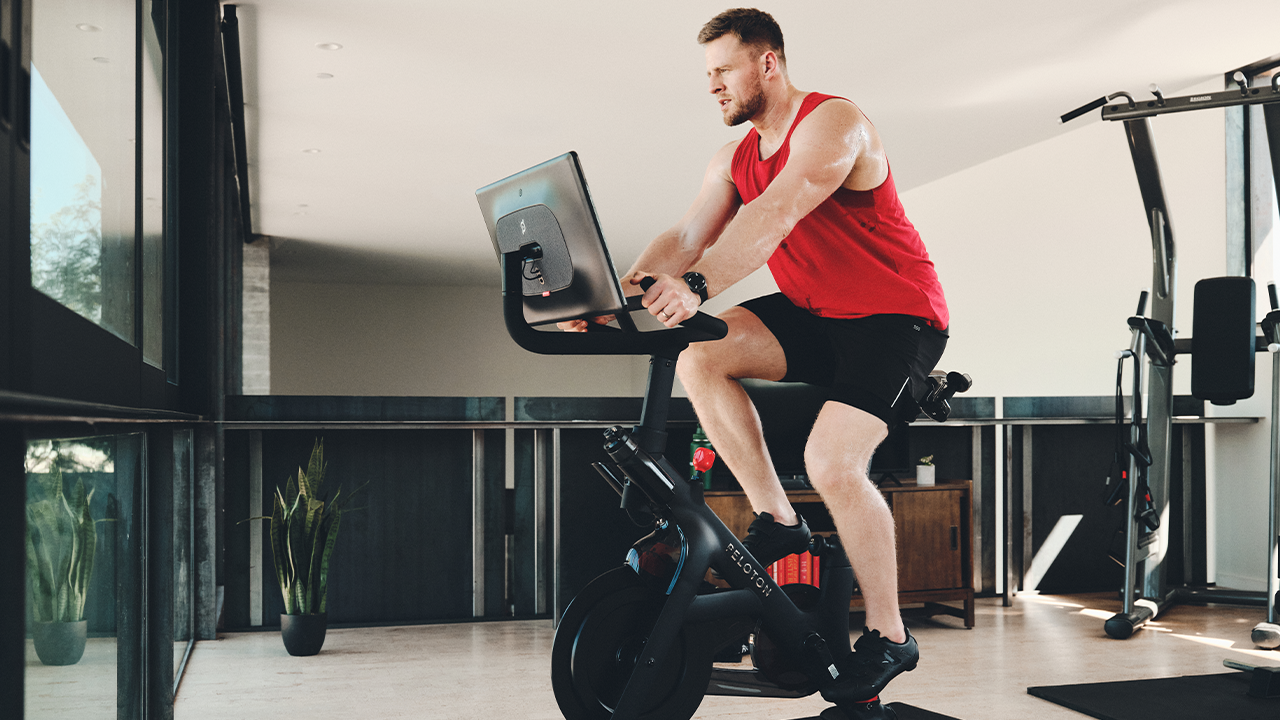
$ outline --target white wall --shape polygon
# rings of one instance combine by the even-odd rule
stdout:
[[[952,314],[952,336],[944,364],[973,374],[976,393],[995,396],[1108,395],[1113,392],[1116,350],[1129,346],[1129,332],[1124,320],[1135,311],[1139,291],[1152,285],[1151,239],[1122,125],[1092,120],[1075,131],[985,163],[902,194],[905,208],[923,236],[941,276]],[[1192,290],[1196,279],[1224,274],[1224,142],[1221,110],[1160,117],[1153,128],[1178,255],[1177,327],[1190,335]],[[1189,392],[1189,373],[1176,375],[1178,393]]]
[[[640,395],[647,364],[641,359],[541,356],[523,351],[507,335],[502,321],[499,292],[496,288],[383,285],[328,285],[278,282],[272,286],[272,392],[277,395],[517,396]]]

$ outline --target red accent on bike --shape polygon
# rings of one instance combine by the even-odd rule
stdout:
[[[709,448],[704,447],[700,447],[695,450],[694,455],[693,462],[695,470],[699,472],[704,472],[710,469],[714,463],[715,457],[715,452]]]
[[[542,293],[542,297],[549,297],[551,293],[550,291],[545,291]]]

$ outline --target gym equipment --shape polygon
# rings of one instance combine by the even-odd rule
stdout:
[[[539,332],[526,319],[530,292],[542,307],[540,317],[559,314],[546,309],[560,291],[539,291],[538,273],[569,275],[569,288],[584,280],[582,273],[554,267],[541,246],[544,232],[555,238],[565,224],[520,222],[557,204],[554,221],[567,206],[595,217],[575,157],[555,164],[580,175],[564,195],[521,200],[532,179],[547,171],[547,163],[480,190],[490,201],[482,203],[502,263],[504,317],[509,334],[524,349],[543,354],[650,354],[650,372],[639,424],[629,430],[616,426],[604,432],[604,448],[612,462],[593,464],[602,477],[621,497],[621,506],[636,523],[653,530],[630,549],[623,564],[597,577],[569,604],[559,622],[552,649],[552,684],[559,706],[568,720],[682,720],[691,717],[706,694],[782,698],[802,698],[840,680],[839,662],[851,653],[848,618],[853,576],[837,537],[814,536],[809,551],[822,558],[822,586],[777,584],[704,502],[701,478],[715,454],[699,450],[693,478],[685,478],[665,456],[667,414],[678,355],[691,343],[722,338],[728,329],[721,320],[699,313],[676,328],[641,333],[619,316],[619,328],[595,325],[586,333]],[[716,652],[750,634],[751,669],[713,667]],[[875,696],[839,709],[850,720],[890,720],[897,716]],[[949,397],[970,381],[959,374],[942,389],[935,380],[927,401],[932,418],[946,419]],[[522,227],[516,242],[499,241],[499,228]],[[721,589],[703,580],[712,568],[730,587]],[[604,314],[608,307],[578,307],[583,315]],[[626,300],[625,312],[642,310],[637,297]],[[619,285],[612,268],[604,284]]]
[[[1119,442],[1117,453],[1127,467],[1112,492],[1113,501],[1124,495],[1127,503],[1124,609],[1104,623],[1107,634],[1123,640],[1175,602],[1266,604],[1267,620],[1255,627],[1251,636],[1255,643],[1266,648],[1280,647],[1280,627],[1276,612],[1280,543],[1280,368],[1277,300],[1273,284],[1270,293],[1272,310],[1262,324],[1263,336],[1255,339],[1252,278],[1244,277],[1210,279],[1197,284],[1195,337],[1174,339],[1172,330],[1175,304],[1176,252],[1151,132],[1150,118],[1164,113],[1262,104],[1273,170],[1280,169],[1280,73],[1272,78],[1269,88],[1250,87],[1245,72],[1233,73],[1237,87],[1213,93],[1166,99],[1154,84],[1150,89],[1155,100],[1139,102],[1128,92],[1117,92],[1061,116],[1062,123],[1101,107],[1103,120],[1123,121],[1152,237],[1154,267],[1150,317],[1144,317],[1147,295],[1144,291],[1137,315],[1128,320],[1134,336],[1130,348],[1119,354],[1121,365],[1127,357],[1135,360],[1128,442]],[[1193,395],[1223,405],[1253,395],[1253,352],[1267,350],[1273,353],[1272,422],[1268,548],[1268,586],[1265,593],[1166,586],[1161,519],[1168,507],[1171,449],[1173,388],[1172,373],[1177,354],[1193,355]],[[1149,370],[1147,419],[1142,416],[1143,356]],[[1117,425],[1122,423],[1118,375],[1117,382]],[[1128,102],[1107,105],[1120,97]]]

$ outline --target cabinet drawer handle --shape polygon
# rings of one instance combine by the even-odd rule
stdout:
[[[958,526],[954,525],[950,527],[951,549],[954,551],[959,549],[958,540]]]

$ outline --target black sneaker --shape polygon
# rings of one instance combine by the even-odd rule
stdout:
[[[900,644],[889,641],[881,636],[878,630],[863,629],[863,634],[855,643],[853,653],[840,663],[841,674],[836,683],[822,690],[823,698],[838,705],[863,701],[876,697],[892,679],[903,672],[915,669],[919,659],[919,649],[915,640],[907,630],[907,640]]]
[[[770,513],[760,513],[750,525],[747,536],[742,542],[755,558],[761,567],[766,567],[789,555],[809,551],[810,531],[804,519],[797,514],[798,521],[796,525],[789,526],[778,524]]]

